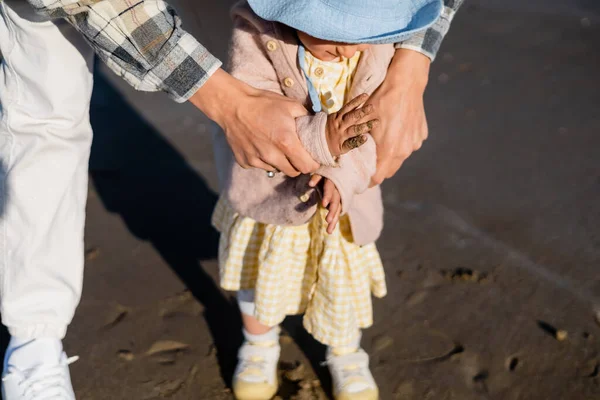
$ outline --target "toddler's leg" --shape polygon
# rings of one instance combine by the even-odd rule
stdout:
[[[237,293],[238,304],[242,315],[242,317],[244,328],[247,332],[253,335],[263,335],[271,331],[276,331],[272,328],[262,324],[254,317],[255,312],[254,295],[254,290],[242,290]]]
[[[361,334],[359,330],[354,341],[343,346],[333,347],[328,347],[326,359],[328,367],[332,376],[334,396],[336,400],[378,400],[378,388],[369,369],[369,357],[367,353],[360,348]]]
[[[254,301],[254,292],[250,290],[243,290],[238,292],[238,302],[242,315],[244,327],[243,331],[245,340],[238,354],[238,364],[235,371],[233,381],[233,389],[235,397],[239,400],[270,400],[278,390],[277,369],[280,354],[279,337],[279,327],[269,327],[262,324],[254,317],[255,306]]]

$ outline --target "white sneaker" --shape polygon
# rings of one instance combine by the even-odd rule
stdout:
[[[35,339],[18,346],[9,346],[4,363],[4,371],[2,379],[2,400],[76,400],[72,386],[68,366],[77,360],[77,357],[68,358],[62,350],[62,345],[59,339]]]
[[[332,377],[333,385],[333,392],[335,400],[377,400],[379,397],[378,388],[369,369],[369,356],[364,350],[359,349],[355,352],[342,355],[335,355],[332,351],[328,351],[326,364],[327,364]]]
[[[238,363],[234,374],[233,383],[233,391],[237,400],[269,400],[275,395],[278,389],[277,368],[280,355],[280,347],[278,342],[253,343],[246,340],[238,352]]]

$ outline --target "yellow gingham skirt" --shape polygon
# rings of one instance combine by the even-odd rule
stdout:
[[[275,326],[281,323],[286,316],[304,313],[303,323],[306,329],[320,342],[330,346],[345,346],[356,338],[357,329],[371,326],[373,321],[371,295],[382,297],[387,293],[383,266],[375,244],[359,246],[352,242],[349,217],[343,215],[333,235],[326,234],[325,209],[321,209],[309,223],[299,226],[284,226],[263,224],[237,214],[225,199],[221,196],[213,214],[212,223],[221,234],[219,246],[220,286],[226,290],[254,289],[254,294],[257,320],[267,326]]]

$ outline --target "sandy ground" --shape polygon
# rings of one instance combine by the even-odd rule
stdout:
[[[600,158],[599,9],[590,1],[581,1],[571,7],[558,2],[542,12],[498,1],[472,2],[463,7],[433,69],[426,99],[431,138],[384,187],[387,225],[379,244],[387,272],[389,296],[375,303],[375,326],[364,333],[364,346],[372,355],[372,369],[381,389],[381,399],[482,400],[600,399],[600,329],[596,316],[600,302]],[[209,226],[210,211],[216,199],[216,179],[210,142],[210,123],[190,106],[174,104],[163,95],[135,93],[101,67],[97,75],[91,115],[96,135],[92,154],[86,237],[87,246],[84,296],[65,343],[68,353],[82,356],[71,372],[79,399],[231,399],[228,387],[241,337],[239,316],[231,296],[216,287],[216,235]],[[322,362],[325,350],[302,330],[300,319],[291,317],[284,325],[281,399],[326,399],[330,382]],[[221,57],[229,34],[228,1],[202,9],[182,0],[176,3],[189,29]]]

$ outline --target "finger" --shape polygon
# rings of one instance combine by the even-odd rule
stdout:
[[[249,165],[250,166],[248,167],[261,169],[268,172],[279,172],[276,168],[266,163],[258,158],[254,160],[250,161]]]
[[[384,178],[384,179],[388,179],[393,177],[397,172],[403,164],[404,162],[407,158],[396,157],[396,158],[391,159],[387,167],[388,168],[383,171],[385,173]]]
[[[314,187],[318,185],[318,184],[322,179],[323,178],[321,175],[315,174],[313,176],[312,174],[310,181],[309,180],[309,185],[310,187]]]
[[[295,144],[291,147],[287,146],[284,150],[284,153],[288,161],[293,167],[297,171],[303,174],[309,174],[314,172],[318,169],[320,165],[313,159],[305,148],[301,144],[298,138],[294,132]]]
[[[392,176],[401,166],[402,164],[401,160],[398,164],[397,168],[392,168],[390,159],[379,159],[377,163],[377,167],[376,172],[371,178],[371,182],[370,187],[376,186],[382,184],[385,179]],[[389,171],[393,171],[394,171],[390,174]]]
[[[327,232],[332,235],[339,221],[340,216],[341,212],[341,206],[337,211],[336,213],[329,224],[328,225]]]
[[[373,105],[370,104],[365,106],[351,111],[347,113],[342,115],[342,121],[347,124],[355,123],[361,120],[367,116],[373,113],[374,109]]]
[[[308,111],[304,106],[299,103],[295,101],[293,101],[286,97],[286,99],[287,99],[292,102],[292,103],[289,109],[290,113],[292,117],[296,118],[304,116],[309,115]]]
[[[337,225],[337,221],[335,220],[329,223],[328,222],[327,230],[326,230],[329,235],[330,233],[330,235],[334,233],[336,225]]]
[[[243,168],[246,169],[250,168],[250,165],[244,153],[240,152],[234,150],[234,157],[238,165],[239,165]]]
[[[335,191],[335,186],[331,181],[327,180],[326,179],[324,186],[324,192],[323,199],[322,203],[323,207],[328,207],[333,197],[333,195],[336,190]]]
[[[369,96],[366,94],[361,94],[353,99],[347,103],[338,111],[338,115],[343,115],[357,108],[361,105],[366,101],[367,101]]]
[[[342,154],[346,154],[346,153],[363,145],[368,139],[366,135],[360,135],[348,139],[343,143],[342,148]]]
[[[327,222],[331,222],[335,217],[336,214],[340,207],[340,197],[339,193],[336,189],[334,193],[333,193],[331,201],[328,208],[329,212],[326,218]]]
[[[262,161],[266,164],[272,166],[271,171],[274,167],[274,169],[283,173],[287,176],[292,177],[297,177],[300,173],[290,162],[283,153],[277,151],[277,154],[262,158]]]
[[[344,132],[347,137],[352,137],[367,133],[378,126],[381,120],[375,119],[366,122],[354,125],[350,127]]]
[[[236,161],[242,168],[247,169],[254,168],[261,169],[268,172],[278,172],[276,168],[263,161],[257,156],[248,157],[242,153],[236,153],[234,154]]]

